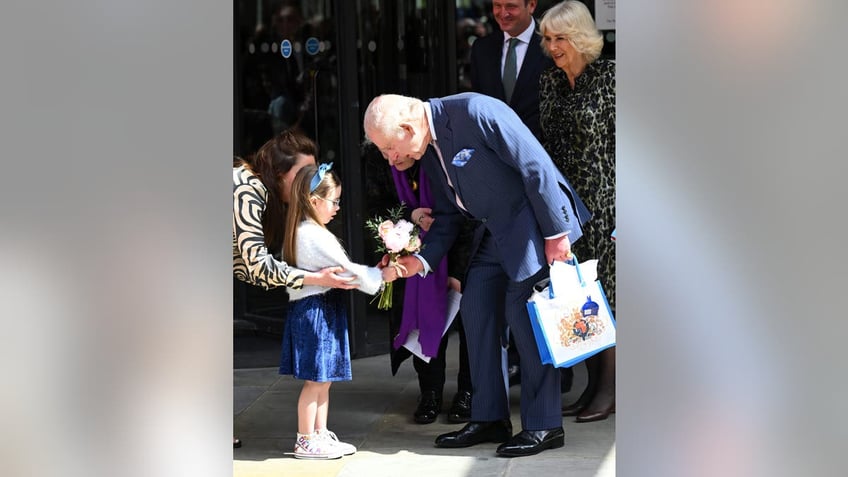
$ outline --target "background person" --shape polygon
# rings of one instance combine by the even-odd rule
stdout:
[[[234,275],[237,279],[268,289],[279,286],[297,289],[305,285],[316,285],[349,289],[355,287],[349,283],[351,278],[338,275],[344,269],[340,267],[330,267],[312,273],[292,267],[281,259],[285,219],[291,183],[298,170],[308,164],[314,165],[317,147],[312,140],[298,132],[290,130],[271,138],[252,156],[244,160],[236,159],[233,169],[233,265]]]
[[[433,423],[441,412],[445,380],[446,356],[449,333],[442,334],[445,327],[449,288],[459,293],[468,260],[468,243],[471,237],[469,233],[462,233],[451,249],[450,256],[442,258],[434,272],[425,277],[411,277],[405,281],[402,321],[393,334],[392,370],[394,375],[403,360],[412,354],[402,346],[411,330],[419,329],[418,340],[425,354],[432,358],[427,362],[417,356],[413,356],[413,365],[418,377],[420,395],[418,405],[413,414],[414,421],[421,424]],[[399,200],[406,205],[405,211],[407,219],[421,228],[421,237],[425,237],[434,220],[431,214],[433,199],[430,182],[417,161],[410,169],[402,170],[392,167],[391,172]],[[459,369],[457,377],[457,391],[448,414],[448,421],[455,423],[467,422],[471,418],[472,388],[466,339],[459,315],[452,325],[459,329]]]
[[[547,10],[540,23],[544,50],[553,60],[556,66],[545,71],[541,78],[541,122],[545,148],[561,172],[568,177],[593,215],[593,219],[584,226],[583,239],[572,248],[580,261],[598,258],[598,275],[612,309],[615,313],[615,242],[610,238],[615,226],[615,67],[614,61],[599,58],[603,45],[603,37],[598,31],[587,7],[579,1],[564,1]],[[563,415],[576,415],[576,422],[587,422],[605,419],[615,408],[615,346],[587,359],[588,382],[587,387],[576,402],[563,408]]]
[[[537,4],[537,0],[493,0],[492,5],[492,13],[501,31],[493,33],[477,40],[473,43],[471,54],[471,82],[472,90],[502,100],[510,106],[538,139],[542,138],[539,122],[539,79],[541,72],[554,64],[541,51],[541,38],[536,32],[536,24],[533,15]],[[516,38],[515,53],[514,87],[510,95],[507,95],[504,79],[510,39]]]

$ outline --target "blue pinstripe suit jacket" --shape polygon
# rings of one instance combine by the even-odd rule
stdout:
[[[571,186],[555,166],[542,146],[513,110],[503,102],[488,96],[475,93],[463,93],[430,101],[436,139],[455,190],[470,216],[483,222],[498,245],[505,270],[512,281],[521,281],[535,274],[545,265],[544,238],[567,232],[572,243],[582,236],[581,225],[592,216]],[[451,190],[433,147],[429,147],[420,160],[434,186],[434,223],[425,238],[421,255],[429,264],[438,263],[451,246],[464,219]]]

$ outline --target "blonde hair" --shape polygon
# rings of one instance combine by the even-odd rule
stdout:
[[[285,225],[285,238],[283,244],[283,260],[296,267],[296,243],[298,226],[303,220],[310,219],[324,227],[310,199],[312,197],[327,198],[340,184],[338,176],[331,170],[327,171],[315,189],[310,191],[312,179],[318,173],[318,167],[314,165],[306,165],[299,170],[294,179],[291,188],[291,195]]]
[[[378,132],[383,136],[390,139],[400,139],[403,135],[401,124],[419,120],[423,110],[423,101],[416,98],[393,94],[379,95],[372,100],[365,112],[363,123],[363,127],[366,134],[366,145],[371,142],[368,132]]]
[[[558,4],[546,11],[539,23],[539,29],[543,38],[546,33],[565,35],[575,50],[581,54],[587,63],[591,63],[599,57],[603,46],[603,37],[598,30],[588,9],[583,3],[573,0],[569,0]],[[551,56],[544,38],[542,43],[545,54]]]

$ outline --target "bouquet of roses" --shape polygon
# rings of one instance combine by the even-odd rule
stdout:
[[[389,209],[387,218],[376,216],[366,222],[366,228],[372,232],[379,245],[376,251],[387,253],[390,258],[390,266],[394,266],[406,272],[404,267],[396,261],[398,257],[415,253],[421,250],[421,243],[418,226],[402,218],[406,204],[402,203],[397,208]],[[388,282],[384,287],[379,296],[378,309],[387,310],[392,307],[392,300],[393,282]]]

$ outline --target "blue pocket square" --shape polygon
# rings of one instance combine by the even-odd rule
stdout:
[[[462,149],[453,157],[452,162],[453,166],[461,167],[465,166],[471,158],[473,153],[474,153],[474,149]]]

